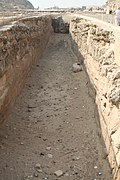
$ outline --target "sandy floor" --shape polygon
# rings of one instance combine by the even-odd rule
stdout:
[[[12,113],[2,127],[0,131],[0,180],[48,180],[58,180],[56,179],[65,180],[111,180],[109,166],[102,150],[103,146],[99,137],[99,130],[97,126],[98,119],[97,114],[97,109],[94,103],[94,99],[91,98],[94,94],[89,83],[89,80],[84,71],[77,73],[72,72],[72,64],[77,61],[77,59],[70,49],[69,42],[69,35],[56,34],[52,37],[42,58],[38,61],[31,74],[28,78],[24,89],[18,99]],[[62,170],[60,178],[54,174],[57,170]]]

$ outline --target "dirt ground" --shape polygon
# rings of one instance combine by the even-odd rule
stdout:
[[[105,158],[105,154],[102,150],[104,145],[99,137],[98,119],[97,110],[94,101],[94,91],[92,91],[88,78],[84,70],[78,73],[73,73],[72,68],[73,63],[77,62],[78,60],[70,48],[69,35],[58,34],[54,34],[51,39],[43,55],[34,67],[26,82],[25,87],[17,100],[15,107],[9,117],[0,130],[0,180],[58,180],[56,179],[65,180],[112,180],[109,165]],[[60,173],[56,171],[61,170]]]

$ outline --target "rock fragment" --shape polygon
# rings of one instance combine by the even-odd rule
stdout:
[[[35,172],[34,175],[34,177],[38,178],[36,177],[38,177],[38,173]]]
[[[51,147],[46,147],[46,151],[47,149],[48,151],[51,150]]]
[[[75,63],[73,64],[73,68],[72,68],[74,73],[76,73],[82,71],[82,67],[77,63]]]
[[[35,168],[40,169],[41,167],[41,166],[38,162],[35,166]]]
[[[102,174],[102,172],[98,172],[98,175],[101,176]]]
[[[58,177],[59,177],[63,176],[63,172],[61,170],[57,170],[57,171],[53,173]]]

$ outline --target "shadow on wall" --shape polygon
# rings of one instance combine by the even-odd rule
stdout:
[[[87,72],[86,66],[85,66],[84,62],[85,58],[83,56],[80,52],[77,44],[72,38],[70,34],[71,48],[76,56],[77,56],[79,64],[80,64],[84,67],[83,68],[87,75],[87,82],[86,87],[88,90],[88,94],[89,96],[93,101],[95,105],[94,113],[95,121],[96,119],[97,130],[96,130],[99,137],[99,140],[100,144],[95,144],[97,145],[96,146],[98,145],[98,149],[100,150],[100,155],[102,156],[103,160],[104,161],[105,161],[103,169],[106,171],[107,171],[106,166],[106,162],[107,163],[109,164],[107,166],[110,167],[110,172],[106,172],[112,174],[112,169],[108,159],[108,155],[106,146],[104,140],[102,133],[102,131],[100,123],[100,118],[98,108],[96,102],[96,91],[90,80],[89,75]],[[102,149],[101,147],[102,144]]]
[[[69,23],[63,21],[62,16],[58,16],[56,17],[52,17],[52,26],[55,34],[56,33],[61,33],[68,34],[69,32]]]

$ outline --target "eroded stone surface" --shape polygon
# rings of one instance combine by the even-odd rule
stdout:
[[[94,20],[87,20],[87,18],[77,18],[72,19],[70,26],[70,31],[72,39],[72,46],[73,50],[78,48],[77,53],[78,56],[83,56],[85,65],[91,81],[93,83],[97,93],[96,98],[96,103],[97,101],[100,117],[100,122],[102,130],[102,134],[105,142],[109,161],[113,169],[114,179],[117,177],[119,180],[120,176],[118,171],[118,167],[120,166],[119,156],[120,152],[119,143],[119,133],[120,121],[119,123],[120,115],[119,109],[120,107],[120,67],[116,63],[116,59],[118,52],[118,46],[116,46],[115,36],[112,30],[109,30],[105,27],[101,28],[99,24],[95,23]],[[117,158],[117,163],[116,161]]]
[[[49,37],[52,31],[51,22],[51,17],[49,16],[44,16],[40,17],[35,17],[23,19],[18,22],[14,25],[8,28],[8,26],[4,31],[4,27],[0,32],[0,123],[4,120],[6,115],[13,105],[17,96],[22,88],[23,85],[27,75],[30,70],[32,65],[42,54],[47,43],[49,39]]]

